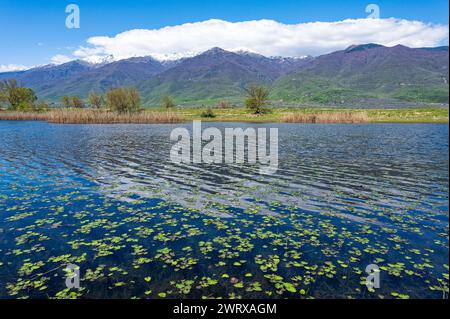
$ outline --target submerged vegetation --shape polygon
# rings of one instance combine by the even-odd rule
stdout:
[[[448,125],[386,125],[315,125],[296,125],[300,123],[449,123],[449,108],[371,109],[310,107],[286,108],[284,92],[292,92],[294,100],[341,103],[357,98],[370,98],[357,90],[346,89],[314,78],[305,85],[303,79],[294,74],[271,92],[263,86],[249,86],[238,107],[225,100],[234,98],[224,89],[211,106],[179,107],[179,96],[168,96],[167,85],[157,92],[155,109],[143,104],[139,91],[131,87],[117,87],[101,93],[92,91],[88,96],[64,96],[57,105],[50,106],[40,101],[33,90],[20,86],[13,80],[0,82],[0,120],[13,121],[27,120],[44,122],[23,123],[4,122],[0,123],[0,288],[0,298],[50,298],[55,299],[98,298],[200,298],[204,299],[279,298],[303,299],[324,298],[377,298],[382,299],[449,298],[448,149]],[[280,128],[280,170],[272,175],[258,175],[253,165],[175,164],[168,159],[171,125],[134,126],[50,125],[45,122],[62,124],[181,123],[200,119],[206,121],[271,123],[292,123],[288,125],[270,124]],[[68,289],[65,284],[67,264],[80,266],[81,289]],[[366,266],[376,264],[383,274],[380,289],[366,287]],[[434,100],[446,102],[441,91],[430,93]],[[299,81],[305,90],[285,90]],[[281,108],[271,105],[270,96],[278,97]],[[213,83],[207,77],[197,88]],[[233,123],[217,124],[221,129]],[[401,98],[411,97],[412,91]]]
[[[91,126],[76,131],[71,126],[24,123],[2,123],[0,186],[0,251],[0,298],[296,298],[300,299],[321,298],[448,298],[448,172],[444,165],[430,165],[430,158],[436,163],[444,162],[449,149],[433,147],[446,136],[446,129],[439,125],[423,126],[424,135],[409,126],[375,125],[371,135],[366,128],[342,126],[332,129],[320,125],[313,134],[307,136],[308,128],[293,125],[281,138],[293,141],[284,145],[283,174],[267,177],[257,176],[248,184],[249,171],[242,167],[231,167],[220,174],[212,167],[181,167],[162,160],[159,154],[165,153],[170,127],[161,125],[144,132],[141,128]],[[64,269],[69,262],[81,268],[81,290],[66,288]],[[367,289],[365,267],[374,263],[380,267],[382,278],[380,289]],[[366,150],[377,147],[376,157],[367,156]],[[421,145],[422,152],[410,153],[414,145]],[[362,131],[365,135],[364,141],[354,139]],[[46,139],[37,143],[35,137],[43,134]],[[400,160],[406,153],[409,159],[405,164]],[[297,146],[300,140],[305,145],[300,151]],[[227,173],[234,178],[232,184],[227,177]]]

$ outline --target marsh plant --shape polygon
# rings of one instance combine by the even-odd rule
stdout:
[[[283,122],[290,123],[345,123],[349,124],[360,123],[369,123],[369,117],[366,112],[321,112],[319,113],[308,114],[304,113],[294,113],[286,114],[282,119]]]
[[[220,129],[213,127],[209,127],[202,131],[201,121],[193,121],[192,138],[188,129],[184,128],[177,128],[172,131],[170,135],[170,140],[176,142],[172,147],[170,153],[171,161],[178,164],[182,163],[189,164],[198,164],[202,163],[209,164],[246,164],[255,165],[258,163],[263,166],[259,168],[259,173],[268,175],[275,174],[278,168],[278,128],[269,128],[269,135],[266,128],[246,128],[245,130],[241,128],[225,128],[224,137]],[[269,155],[267,152],[267,141],[269,138]],[[204,146],[202,142],[207,142]]]
[[[84,109],[63,108],[57,109],[48,110],[44,112],[40,111],[27,112],[17,111],[0,111],[0,120],[13,121],[46,121],[50,123],[69,124],[101,124],[128,123],[141,124],[164,123],[179,123],[184,121],[184,118],[178,114],[173,112],[154,112],[150,111],[134,112],[128,112],[120,113],[103,109]]]

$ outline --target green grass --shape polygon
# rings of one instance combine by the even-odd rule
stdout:
[[[367,110],[367,114],[368,114],[371,122],[376,122],[381,123],[385,122],[408,123],[449,123],[449,108],[414,108],[412,109],[385,109],[380,110],[376,109],[371,110]]]
[[[198,108],[176,108],[170,111],[181,114],[184,119],[189,121],[196,120],[209,121],[264,122],[283,122],[283,118],[287,115],[294,113],[314,114],[325,113],[339,113],[364,112],[368,115],[370,123],[449,123],[449,108],[422,108],[400,109],[360,109],[316,108],[271,108],[268,113],[260,115],[251,114],[246,108],[234,108],[224,109],[212,108],[216,117],[212,118],[203,118],[201,115],[207,108]],[[166,111],[159,108],[157,109],[152,109],[152,111]]]

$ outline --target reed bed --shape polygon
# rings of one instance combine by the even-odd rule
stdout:
[[[49,118],[47,112],[31,112],[11,111],[0,111],[0,120],[21,121],[45,121]]]
[[[342,123],[346,124],[361,123],[369,123],[369,116],[364,112],[356,112],[325,112],[323,113],[292,113],[285,115],[282,119],[283,122],[290,123]]]
[[[47,121],[51,123],[68,124],[111,124],[128,123],[141,124],[164,123],[179,123],[184,121],[184,118],[179,114],[171,112],[154,112],[146,111],[131,113],[120,113],[103,110],[85,109],[80,110],[74,109],[58,109],[45,112],[22,112],[6,111],[0,112],[0,120],[38,120]]]

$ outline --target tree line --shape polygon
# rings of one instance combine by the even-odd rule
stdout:
[[[81,109],[89,107],[96,109],[106,109],[119,113],[136,112],[141,110],[141,97],[139,92],[136,88],[130,87],[120,87],[109,90],[102,95],[95,92],[90,93],[86,101],[77,96],[63,96],[61,100],[63,107]],[[20,86],[16,80],[4,80],[0,82],[0,105],[5,102],[10,110],[29,111],[34,111],[45,110],[50,107],[44,102],[38,102],[38,98],[32,89]],[[246,95],[245,105],[253,114],[261,114],[267,111],[266,107],[269,100],[269,90],[262,86],[251,86],[245,89]],[[161,107],[168,110],[176,107],[173,97],[166,95],[161,100]],[[205,114],[205,117],[213,117],[214,115],[210,107]],[[223,108],[228,107],[229,104],[225,102],[220,102],[218,107]]]
[[[108,91],[103,95],[93,92],[88,95],[87,101],[88,105],[86,105],[86,102],[77,96],[63,96],[62,101],[63,108],[83,108],[90,107],[96,109],[107,109],[121,113],[141,111],[141,98],[137,88],[119,87]]]

